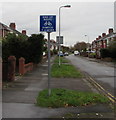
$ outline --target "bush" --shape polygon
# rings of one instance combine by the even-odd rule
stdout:
[[[110,50],[106,48],[104,48],[100,50],[101,58],[111,57],[110,56]]]
[[[96,53],[90,53],[89,56],[91,58],[95,58],[96,57]]]
[[[15,56],[17,61],[16,60],[17,64],[17,66],[19,61],[17,60],[21,57],[24,57],[26,61],[24,62],[29,63],[27,62],[39,63],[41,60],[43,55],[43,51],[44,35],[42,34],[34,34],[32,35],[28,38],[27,36],[21,35],[16,36],[14,33],[12,35],[11,33],[7,35],[2,41],[2,48],[3,56],[2,54],[3,60],[3,61],[7,61],[8,57],[12,55]]]
[[[95,53],[90,53],[90,55],[95,56],[97,54]]]
[[[22,38],[24,37],[20,35],[18,36],[14,35],[16,34],[11,34],[11,33],[7,35],[2,41],[2,48],[3,56],[2,54],[3,60],[3,61],[7,61],[8,57],[12,55],[16,57],[17,58],[17,62],[18,64],[18,60],[20,56],[23,57],[25,56],[23,56],[26,51],[27,45],[25,44],[26,42],[25,38]]]
[[[110,42],[108,49],[110,52],[110,57],[112,58],[116,58],[116,41],[111,41],[113,42]]]

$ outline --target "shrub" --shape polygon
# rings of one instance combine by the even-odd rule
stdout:
[[[91,53],[90,52],[89,57],[94,58],[95,58],[96,54],[97,53]]]
[[[112,58],[116,58],[116,41],[111,41],[113,42],[110,42],[108,49],[110,52],[110,57]]]
[[[27,36],[21,35],[16,36],[13,32],[13,34],[9,33],[2,41],[2,48],[3,56],[2,54],[3,61],[7,61],[8,57],[12,55],[16,57],[17,63],[18,65],[18,60],[20,57],[24,57],[26,61],[24,62],[29,63],[27,62],[39,63],[41,61],[43,53],[43,45],[44,41],[43,43],[44,35],[42,34],[36,34],[32,35],[28,38]]]
[[[23,56],[26,51],[27,45],[25,45],[26,42],[24,37],[20,35],[18,36],[17,36],[13,33],[14,34],[9,33],[2,41],[2,48],[3,56],[2,54],[3,60],[3,61],[7,61],[8,57],[11,55],[15,56],[17,58],[17,62],[18,64],[18,60],[20,56],[23,57],[25,56]]]
[[[110,57],[110,50],[106,48],[104,48],[100,50],[101,58]]]

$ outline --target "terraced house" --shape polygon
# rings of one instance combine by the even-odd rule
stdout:
[[[92,50],[96,52],[97,58],[101,58],[100,53],[100,49],[105,48],[106,48],[110,45],[108,44],[115,39],[116,39],[116,34],[113,29],[114,28],[109,28],[108,33],[109,34],[103,33],[101,34],[103,35],[99,35],[96,39],[96,40],[93,41],[91,47]]]
[[[9,27],[6,25],[0,22],[0,38],[4,38],[8,33],[15,33],[17,35],[22,34],[26,35],[26,30],[22,30],[22,33],[17,30],[16,29],[16,24],[14,23],[10,23]]]

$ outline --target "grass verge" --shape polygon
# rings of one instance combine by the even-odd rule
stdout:
[[[63,63],[69,63],[70,61],[64,58],[65,57],[60,57],[60,62]],[[54,61],[54,63],[59,63],[59,57],[57,56]]]
[[[50,107],[55,108],[62,107],[75,106],[73,107],[82,106],[86,106],[91,104],[104,103],[108,103],[109,101],[107,97],[106,99],[106,97],[96,93],[84,92],[75,91],[73,90],[54,88],[54,90],[53,88],[50,96],[48,96],[48,90],[46,89],[42,91],[41,90],[37,98],[37,102],[36,104],[37,106],[46,107]]]
[[[74,65],[68,64],[61,64],[60,66],[56,63],[58,63],[58,59],[57,57],[54,61],[54,64],[52,65],[51,72],[51,76],[54,77],[61,78],[59,77],[68,78],[81,78],[83,76],[81,72],[77,70],[78,69],[73,66]],[[69,61],[63,58],[61,58],[61,61],[64,63],[69,63]]]

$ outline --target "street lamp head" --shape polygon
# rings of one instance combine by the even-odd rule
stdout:
[[[64,5],[66,6],[62,6],[65,7],[71,7],[71,5]]]

